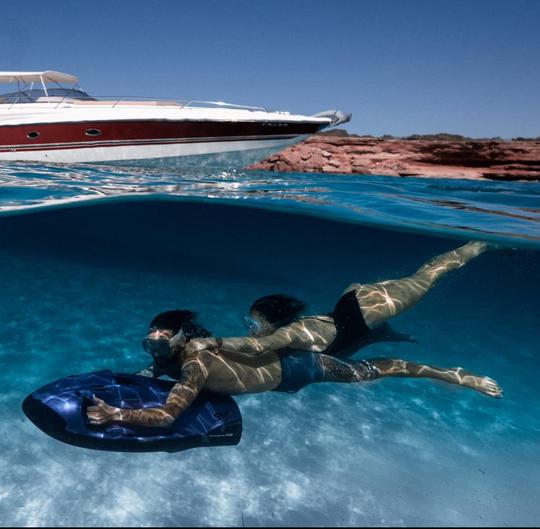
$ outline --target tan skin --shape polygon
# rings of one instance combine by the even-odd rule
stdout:
[[[434,258],[422,266],[411,276],[395,280],[389,280],[371,284],[352,283],[343,293],[354,292],[364,320],[369,329],[373,329],[395,316],[414,306],[435,284],[438,280],[451,271],[461,267],[488,249],[488,244],[481,242],[470,242],[463,246]],[[265,333],[261,336],[250,337],[224,338],[219,344],[220,350],[229,357],[239,361],[243,359],[254,362],[256,358],[263,357],[269,351],[274,351],[286,348],[316,352],[324,352],[336,337],[336,328],[332,316],[314,316],[299,319],[289,325],[281,327],[271,334]],[[188,351],[202,350],[219,345],[214,337],[193,340],[187,345]]]
[[[225,358],[216,351],[202,351],[194,353],[186,353],[184,345],[186,341],[182,339],[177,341],[171,340],[175,356],[173,361],[181,367],[181,376],[169,394],[165,406],[149,409],[121,409],[110,406],[94,396],[95,406],[89,406],[87,410],[88,419],[91,424],[102,425],[113,421],[142,426],[168,426],[187,409],[203,389],[218,393],[234,395],[238,394],[263,392],[275,389],[281,383],[281,369],[279,357],[275,353],[272,361],[261,367],[254,367],[237,363]],[[167,330],[159,330],[148,336],[153,339],[172,337],[172,332]]]
[[[178,382],[172,389],[164,406],[157,408],[132,410],[115,408],[96,398],[95,405],[88,408],[88,419],[91,424],[100,425],[115,422],[145,426],[168,426],[187,409],[203,389],[231,395],[274,390],[281,383],[281,366],[277,351],[286,348],[320,353],[335,339],[336,329],[330,316],[315,316],[301,319],[266,336],[218,339],[205,338],[188,341],[166,330],[156,331],[148,337],[169,339],[181,372]],[[412,306],[446,273],[462,266],[488,248],[484,243],[470,243],[433,259],[408,278],[385,281],[370,285],[352,284],[345,292],[354,290],[363,316],[368,326],[372,328]],[[325,372],[325,382],[360,382],[383,377],[422,377],[436,379],[470,388],[493,397],[502,397],[502,390],[492,378],[477,376],[460,368],[445,369],[398,359],[374,359],[366,361],[343,361],[321,353],[320,358]]]
[[[278,355],[274,353],[274,361],[259,367],[255,367],[235,362],[223,356],[218,350],[214,351],[205,350],[195,353],[187,354],[183,352],[177,355],[176,360],[181,366],[181,375],[178,382],[171,391],[164,406],[150,409],[121,409],[109,405],[102,400],[94,397],[95,406],[89,406],[87,412],[89,423],[96,425],[102,425],[112,422],[116,422],[144,426],[168,426],[187,409],[203,389],[231,395],[270,391],[278,387],[281,381],[281,365]],[[357,361],[344,361],[322,354],[320,356],[325,372],[324,382],[335,382],[348,383],[363,382],[385,377],[418,377],[436,379],[470,388],[491,396],[502,396],[502,391],[496,382],[487,377],[479,377],[460,368],[444,369],[397,359],[388,358]]]

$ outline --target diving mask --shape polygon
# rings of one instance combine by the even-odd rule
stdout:
[[[258,320],[250,316],[244,316],[243,319],[243,323],[244,325],[248,330],[251,335],[256,335],[261,333],[263,329],[263,327],[262,323]]]
[[[155,339],[145,338],[142,343],[144,351],[150,355],[154,358],[167,358],[172,356],[172,353],[169,341],[167,338]]]

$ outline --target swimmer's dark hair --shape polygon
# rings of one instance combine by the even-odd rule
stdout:
[[[278,327],[280,327],[288,325],[298,318],[301,312],[305,310],[306,306],[302,301],[292,296],[280,294],[275,294],[262,297],[256,300],[251,307],[250,311],[256,310],[264,316],[268,322]]]
[[[154,317],[150,324],[150,328],[171,330],[176,334],[181,330],[188,339],[193,338],[211,337],[211,332],[209,331],[197,322],[197,314],[191,311],[185,310],[173,310],[163,312]]]

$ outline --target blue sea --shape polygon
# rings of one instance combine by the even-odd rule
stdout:
[[[540,187],[536,184],[365,176],[212,171],[175,172],[102,166],[49,166],[33,164],[0,165],[0,521],[1,525],[104,526],[138,525],[397,526],[535,526],[540,519]],[[197,311],[203,324],[220,336],[243,335],[242,317],[256,298],[269,293],[290,293],[307,302],[311,314],[330,312],[343,289],[351,282],[370,282],[407,276],[432,257],[475,239],[497,243],[502,249],[489,251],[442,279],[416,306],[391,321],[396,330],[413,335],[419,343],[378,343],[362,350],[362,357],[394,357],[446,367],[459,366],[496,379],[504,389],[504,399],[493,399],[467,389],[420,379],[388,379],[356,385],[317,384],[293,394],[271,393],[235,397],[244,418],[242,442],[232,447],[198,448],[174,454],[97,452],[64,444],[41,433],[21,412],[21,402],[32,390],[60,377],[104,368],[133,373],[149,363],[140,345],[151,317],[162,310],[185,308]]]

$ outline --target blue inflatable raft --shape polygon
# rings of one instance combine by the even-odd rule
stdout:
[[[231,397],[204,393],[170,426],[162,428],[133,426],[112,423],[105,426],[96,426],[89,424],[86,414],[87,405],[92,405],[92,394],[115,407],[128,408],[149,408],[163,405],[174,382],[158,380],[143,376],[117,373],[105,370],[85,374],[69,376],[46,385],[29,395],[24,401],[22,407],[25,414],[42,431],[60,441],[80,447],[102,450],[132,452],[142,452],[157,451],[176,452],[196,447],[209,446],[236,445],[240,440],[242,431],[242,419],[237,405]]]

